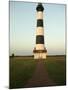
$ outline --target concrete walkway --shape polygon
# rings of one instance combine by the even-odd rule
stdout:
[[[48,86],[52,86],[56,84],[49,78],[48,73],[44,65],[43,60],[38,60],[36,69],[32,77],[25,86],[26,87],[37,87]]]

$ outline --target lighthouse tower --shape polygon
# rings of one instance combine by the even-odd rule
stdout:
[[[43,14],[44,8],[41,3],[38,3],[37,8],[36,6],[37,16],[37,21],[36,34],[36,45],[33,51],[34,57],[34,59],[46,59],[47,50],[46,49],[44,45],[44,33],[43,20]]]

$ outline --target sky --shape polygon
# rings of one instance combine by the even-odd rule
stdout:
[[[36,35],[36,26],[37,22],[36,17],[36,9],[37,3],[30,2],[16,1],[10,1],[9,15],[10,17],[10,56],[13,52],[16,55],[32,55],[33,53],[33,48],[34,48],[36,44],[35,45]],[[43,14],[44,18],[43,17],[44,23],[44,38],[45,46],[47,50],[48,55],[64,55],[65,53],[65,48],[66,50],[65,43],[65,31],[66,33],[65,24],[65,7],[67,7],[63,4],[51,4],[43,3],[44,10]]]

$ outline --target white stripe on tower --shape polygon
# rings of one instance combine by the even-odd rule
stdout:
[[[44,50],[44,44],[36,44],[36,50]]]
[[[44,35],[44,31],[43,27],[37,27],[36,31],[36,35]]]
[[[37,13],[37,19],[43,19],[43,12],[39,11]]]

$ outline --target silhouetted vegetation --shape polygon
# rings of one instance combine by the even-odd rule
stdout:
[[[13,52],[12,55],[13,58],[15,56]]]

